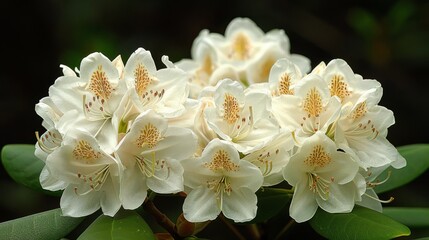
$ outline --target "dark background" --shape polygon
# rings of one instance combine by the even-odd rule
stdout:
[[[429,98],[429,2],[424,0],[338,1],[252,1],[247,0],[229,1],[140,1],[136,0],[122,1],[103,0],[95,1],[78,0],[68,1],[49,0],[45,1],[8,1],[2,4],[0,17],[1,21],[0,109],[1,113],[0,122],[1,130],[0,147],[10,143],[35,143],[34,131],[43,131],[40,117],[34,112],[34,106],[42,97],[47,96],[49,87],[62,72],[58,65],[64,64],[72,68],[78,67],[82,58],[95,51],[101,52],[112,59],[121,53],[124,63],[134,50],[140,47],[150,50],[159,68],[161,55],[168,55],[173,62],[190,57],[190,50],[193,40],[203,28],[223,34],[228,23],[235,17],[249,17],[265,32],[275,28],[284,30],[291,40],[291,53],[298,53],[308,57],[314,67],[321,61],[327,62],[335,58],[344,58],[356,73],[368,78],[380,81],[384,89],[384,94],[380,104],[394,111],[397,123],[389,129],[388,139],[396,146],[429,142]],[[7,220],[56,207],[60,204],[57,198],[43,196],[16,185],[1,167],[0,172],[0,221]],[[417,189],[422,189],[429,178],[427,172],[408,188],[402,188],[401,194],[415,195],[415,205],[428,206],[427,198],[423,198]]]

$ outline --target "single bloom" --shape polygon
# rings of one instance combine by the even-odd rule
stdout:
[[[146,198],[148,189],[154,192],[163,194],[172,193],[183,191],[183,168],[180,163],[181,160],[191,157],[195,151],[197,146],[197,141],[195,136],[190,129],[169,126],[167,119],[156,113],[152,110],[147,110],[139,115],[135,120],[127,133],[120,143],[115,153],[125,168],[121,176],[120,197],[122,204],[125,209],[134,209],[140,206]]]
[[[341,103],[338,97],[330,95],[328,86],[318,74],[309,74],[296,82],[293,88],[284,86],[283,91],[291,91],[290,93],[272,97],[272,112],[282,128],[289,129],[293,134],[297,145],[301,145],[304,140],[319,131],[326,133],[332,139],[335,132],[335,122],[340,117],[341,109]],[[279,83],[279,89],[283,87]]]
[[[268,95],[262,93],[254,92],[246,94],[239,82],[226,79],[219,82],[214,89],[214,106],[208,106],[205,110],[205,118],[210,128],[222,139],[230,142],[235,146],[237,150],[245,154],[249,153],[262,147],[272,139],[279,131],[279,126],[269,111],[271,103]]]
[[[157,70],[153,59],[150,52],[140,47],[132,54],[125,65],[123,74],[124,80],[130,93],[129,94],[132,104],[124,107],[129,108],[136,107],[138,112],[143,112],[146,110],[151,109],[164,116],[169,118],[176,117],[184,112],[184,104],[189,94],[188,85],[189,75],[182,70],[175,67],[165,56],[162,60],[168,67]]]
[[[60,201],[60,206],[65,216],[80,217],[89,215],[101,208],[104,214],[110,216],[114,216],[121,206],[119,199],[119,177],[121,169],[120,163],[113,157],[101,148],[100,144],[92,135],[87,132],[75,129],[70,131],[65,135],[61,146],[52,152],[48,157],[46,161],[46,165],[49,171],[54,177],[63,181],[66,185]]]
[[[295,155],[291,157],[283,172],[284,179],[293,187],[294,193],[290,207],[290,216],[298,222],[305,222],[313,217],[318,207],[328,212],[333,213],[350,212],[353,208],[355,202],[357,190],[357,185],[362,186],[353,182],[358,172],[359,166],[348,154],[338,150],[334,142],[322,132],[318,131],[313,135],[305,140]],[[361,181],[365,182],[362,177]]]
[[[200,157],[187,159],[181,162],[185,170],[184,177],[185,186],[189,188],[188,193],[183,206],[184,217],[191,222],[202,222],[216,219],[218,215],[222,212],[224,216],[237,222],[244,222],[249,221],[256,216],[257,204],[257,198],[255,192],[261,187],[263,180],[262,174],[259,169],[248,161],[241,160],[237,151],[230,143],[217,139],[213,139],[207,146]]]

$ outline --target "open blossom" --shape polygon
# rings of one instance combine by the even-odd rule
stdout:
[[[106,153],[95,138],[87,132],[78,130],[68,131],[60,147],[55,150],[47,157],[46,164],[49,171],[55,178],[60,179],[66,184],[65,188],[61,198],[60,204],[63,214],[67,216],[79,217],[88,215],[95,212],[101,207],[104,214],[112,216],[119,210],[121,203],[119,200],[119,176],[121,169],[121,165],[110,154]]]
[[[298,222],[303,222],[312,218],[319,206],[324,210],[331,213],[350,212],[353,208],[355,201],[356,185],[363,185],[354,183],[353,181],[358,172],[359,167],[357,163],[353,161],[349,155],[343,152],[337,150],[335,143],[322,132],[318,131],[313,135],[305,140],[298,151],[290,160],[283,173],[285,179],[290,185],[294,187],[294,193],[290,208],[290,216]]]
[[[290,94],[282,94],[273,98],[272,103],[272,111],[277,120],[282,128],[286,128],[293,132],[297,144],[299,145],[308,137],[319,131],[323,132],[330,136],[334,134],[334,124],[340,115],[341,109],[341,104],[338,97],[330,95],[328,86],[321,77],[315,74],[309,74],[296,82],[293,88],[289,88]],[[286,85],[285,89],[280,91],[286,91]]]
[[[260,170],[248,161],[241,160],[237,151],[230,143],[217,139],[213,139],[204,150],[201,157],[184,160],[182,164],[185,170],[184,178],[184,183],[190,189],[183,205],[184,217],[191,222],[202,222],[215,219],[222,212],[224,216],[238,222],[243,222],[251,220],[256,216],[257,204],[257,198],[255,192],[261,187],[263,179]]]
[[[67,112],[65,117],[64,114],[53,102],[50,96],[42,98],[36,105],[35,108],[36,113],[43,119],[42,125],[46,130],[41,136],[37,131],[36,134],[37,142],[35,146],[35,156],[45,162],[49,154],[50,154],[56,149],[61,146],[64,134],[67,130],[67,126],[64,126],[62,119],[68,119],[72,116],[76,116],[78,112],[71,110]],[[53,191],[64,189],[66,185],[63,181],[54,177],[53,176],[45,165],[41,172],[39,179],[42,187],[45,189]],[[61,65],[64,76],[77,76],[69,67]]]
[[[150,52],[142,48],[138,48],[129,58],[124,68],[123,76],[130,93],[132,103],[124,108],[129,108],[136,107],[138,112],[142,112],[146,110],[151,109],[164,116],[170,118],[175,117],[183,113],[184,109],[184,103],[188,95],[188,74],[181,70],[173,66],[169,67],[172,63],[168,62],[167,57],[162,60],[168,67],[157,70],[153,59]]]
[[[129,131],[119,145],[116,154],[124,166],[124,170],[121,179],[120,196],[122,204],[125,209],[134,209],[140,206],[146,198],[148,189],[158,193],[175,193],[183,191],[183,169],[179,162],[183,159],[188,158],[194,153],[197,145],[196,138],[192,132],[188,129],[175,127],[169,127],[166,119],[157,114],[151,109],[140,114],[135,120]]]
[[[328,63],[319,73],[329,85],[329,89],[332,96],[337,96],[341,101],[342,105],[341,116],[336,123],[335,136],[335,140],[339,147],[353,155],[362,168],[375,167],[380,167],[388,165],[398,168],[405,166],[405,159],[401,156],[393,145],[386,139],[388,127],[394,124],[394,119],[393,112],[378,104],[382,96],[382,89],[379,81],[363,79],[360,75],[354,74],[349,65],[344,60],[336,59]]]
[[[209,127],[221,138],[232,143],[237,150],[246,154],[252,151],[263,147],[279,130],[277,123],[268,111],[270,107],[270,98],[266,95],[262,93],[252,93],[246,94],[239,82],[226,79],[220,82],[214,89],[214,106],[207,107],[205,110],[205,117]]]
[[[112,120],[114,113],[118,107],[126,90],[125,82],[119,79],[120,73],[116,64],[100,53],[93,53],[82,60],[80,67],[79,76],[70,74],[57,79],[54,84],[49,90],[49,95],[55,105],[58,109],[64,113],[71,111],[77,111],[77,114],[67,124],[69,128],[79,128],[84,129],[94,135],[101,145],[105,147],[108,152],[113,152],[118,140],[116,136],[117,131],[114,127]]]

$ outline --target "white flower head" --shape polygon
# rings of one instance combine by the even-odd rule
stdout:
[[[55,178],[60,179],[65,183],[65,188],[61,198],[60,205],[64,215],[68,216],[79,217],[91,214],[101,207],[104,214],[112,216],[118,211],[121,205],[119,198],[119,176],[121,169],[121,165],[110,155],[103,150],[95,138],[86,132],[78,130],[74,130],[68,132],[65,136],[61,146],[49,155],[46,161],[46,165],[49,171]]]
[[[335,143],[322,132],[319,131],[304,141],[301,147],[296,154],[292,156],[289,162],[284,169],[283,174],[284,178],[290,185],[294,187],[294,193],[290,208],[290,216],[298,222],[303,222],[312,218],[319,206],[329,213],[350,212],[354,205],[356,191],[356,187],[353,181],[359,169],[358,164],[353,161],[350,156],[343,152],[337,150]]]
[[[150,52],[142,48],[139,48],[131,55],[126,64],[124,70],[124,79],[127,85],[128,89],[131,89],[131,97],[135,106],[142,112],[146,110],[151,109],[164,116],[169,118],[176,117],[184,111],[184,107],[183,105],[188,95],[188,74],[184,72],[184,71],[174,67],[169,67],[157,70],[153,59]],[[170,64],[167,60],[167,64],[170,65]]]
[[[293,91],[294,84],[302,78],[301,72],[297,66],[286,58],[282,59],[279,59],[272,67],[270,71],[269,78],[269,85],[271,92],[273,96],[288,95],[294,95],[294,89]]]
[[[201,157],[184,160],[182,164],[185,170],[185,184],[190,190],[183,205],[184,217],[191,222],[202,222],[215,219],[222,212],[224,216],[238,222],[242,222],[249,221],[256,216],[257,204],[257,198],[255,192],[261,187],[263,179],[260,170],[248,161],[240,160],[237,150],[229,143],[218,139],[213,139],[204,150]]]
[[[183,169],[180,163],[181,160],[192,156],[196,149],[197,143],[196,138],[190,129],[174,127],[169,127],[167,120],[158,114],[151,110],[147,110],[138,116],[125,136],[119,145],[116,154],[124,166],[124,170],[121,180],[120,197],[122,204],[125,209],[134,209],[140,206],[146,198],[148,189],[158,193],[175,193],[183,191]]]
[[[61,112],[66,113],[70,111],[77,111],[77,115],[69,116],[67,120],[63,115],[62,121],[69,121],[63,125],[67,128],[78,128],[90,132],[108,152],[112,152],[117,143],[116,131],[112,123],[112,118],[119,105],[126,90],[124,82],[119,79],[120,64],[118,59],[113,63],[101,53],[92,53],[83,59],[80,66],[79,76],[72,74],[70,70],[64,71],[68,74],[57,79],[54,85],[49,88],[49,95],[55,105]]]
[[[335,130],[334,124],[340,115],[341,109],[341,104],[338,98],[330,95],[328,87],[321,77],[315,74],[310,74],[297,82],[292,90],[294,91],[294,95],[284,94],[273,98],[272,103],[272,111],[277,120],[282,128],[290,129],[294,133],[295,139],[298,145],[306,138],[318,131],[326,132],[325,133],[332,138]]]
[[[343,104],[347,104],[349,102],[355,103],[360,97],[364,93],[370,90],[374,90],[381,87],[380,83],[378,81],[374,80],[363,79],[362,76],[355,74],[347,62],[341,59],[334,59],[327,64],[325,68],[321,71],[319,73],[325,81],[329,86],[331,96],[336,96],[340,99]],[[377,102],[380,100],[381,96],[379,94],[379,98]]]
[[[246,154],[263,146],[279,131],[279,127],[269,112],[270,106],[270,100],[269,96],[257,92],[246,94],[241,86],[238,82],[227,79],[220,81],[214,91],[214,100],[215,106],[206,108],[205,113],[205,117],[208,125],[220,138],[230,142],[235,146],[237,150]]]

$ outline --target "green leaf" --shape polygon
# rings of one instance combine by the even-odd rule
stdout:
[[[395,169],[391,167],[387,168],[378,178],[380,180],[389,178],[388,179],[386,182],[374,188],[377,193],[382,193],[396,188],[404,185],[410,182],[419,176],[426,171],[429,167],[429,144],[412,144],[414,145],[409,145],[398,147],[399,153],[407,160],[407,165],[403,168],[399,169]],[[388,172],[391,171],[390,177],[388,178]]]
[[[44,162],[38,158],[34,155],[35,147],[34,145],[26,144],[11,144],[3,146],[1,153],[2,162],[5,169],[12,179],[17,182],[21,184],[34,190],[41,191],[48,194],[56,196],[61,196],[61,191],[55,192],[48,191],[43,189],[40,184],[39,177],[40,173],[44,166]]]
[[[154,234],[144,219],[140,215],[133,211],[122,211],[117,213],[114,217],[110,217],[103,215],[99,216],[78,238],[78,240],[96,240],[100,239],[107,240],[131,240],[136,239],[155,240]]]
[[[340,213],[336,214],[328,213],[319,208],[314,217],[310,221],[312,228],[321,235],[329,239],[350,240],[369,240],[373,239],[377,240],[388,239],[392,239],[397,237],[410,235],[410,231],[408,227],[380,213],[370,209],[358,206],[355,206],[351,213]]]
[[[387,207],[383,208],[383,214],[384,214],[409,227],[413,227],[417,228],[422,227],[429,227],[429,208],[418,208],[398,207]]]
[[[17,240],[23,239],[42,240],[57,240],[64,237],[80,224],[84,218],[74,218],[61,216],[61,209],[55,209],[44,212],[0,223],[0,239]]]
[[[248,223],[257,223],[262,222],[268,220],[279,213],[291,200],[290,191],[285,189],[277,188],[262,188],[256,192],[258,200],[257,204],[258,208],[256,217]]]

